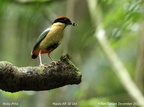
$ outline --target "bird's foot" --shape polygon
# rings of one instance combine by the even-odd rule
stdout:
[[[47,67],[47,65],[45,64],[41,64],[38,66],[43,67]]]
[[[52,61],[51,63],[53,66],[57,64],[57,62],[56,61]]]

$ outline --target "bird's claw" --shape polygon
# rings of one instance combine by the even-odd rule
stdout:
[[[56,65],[58,63],[56,61],[52,61],[51,63],[52,65]]]
[[[45,64],[41,64],[38,66],[43,67],[47,67],[47,65]]]

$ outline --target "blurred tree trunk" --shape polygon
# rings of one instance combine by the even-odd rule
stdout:
[[[66,16],[70,17],[70,19],[73,19],[74,17],[74,12],[75,4],[75,0],[67,0],[66,4],[67,3],[66,7],[67,5],[66,10]],[[64,40],[63,44],[64,42],[63,47],[63,53],[68,53],[69,39],[70,41],[71,31],[73,29],[69,28],[68,28],[65,33],[66,37],[65,35]]]
[[[18,44],[18,38],[16,37],[17,33],[17,22],[18,18],[17,14],[13,14],[15,13],[13,8],[13,10],[10,8],[12,8],[15,6],[11,4],[6,4],[8,5],[4,11],[3,17],[2,15],[1,18],[2,16],[1,29],[2,27],[1,33],[1,37],[0,41],[2,46],[1,49],[1,55],[2,59],[0,60],[5,60],[9,61],[13,63],[16,63],[17,51],[20,51],[18,50],[17,50],[19,45]],[[10,13],[11,11],[11,15]]]
[[[139,42],[138,47],[139,45],[138,50],[137,64],[136,67],[136,75],[135,76],[136,82],[138,86],[142,92],[143,94],[144,92],[144,29],[143,31],[144,26],[144,22],[143,22],[140,27],[141,28],[140,31]]]

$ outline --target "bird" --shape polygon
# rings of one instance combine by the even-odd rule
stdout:
[[[66,27],[66,26],[70,25],[74,26],[78,25],[78,24],[74,22],[67,17],[63,16],[61,16],[57,17],[53,22],[52,25],[44,30],[40,35],[37,40],[36,44],[35,44],[31,53],[32,60],[33,59],[34,59],[38,57],[39,55],[40,65],[40,66],[44,66],[43,62],[42,64],[41,54],[46,54],[47,52],[49,59],[50,57],[51,61],[55,61],[51,58],[50,53],[58,47],[63,37],[64,33],[65,32],[63,32]]]

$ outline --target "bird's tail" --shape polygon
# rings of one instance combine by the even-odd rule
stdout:
[[[32,59],[38,58],[37,57],[38,55],[32,54]]]
[[[37,53],[36,55],[34,51],[32,51],[31,54],[31,58],[34,59],[38,57]]]

